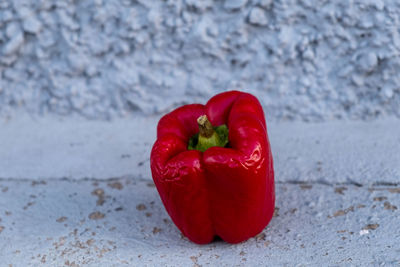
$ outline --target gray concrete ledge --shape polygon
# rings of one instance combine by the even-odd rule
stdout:
[[[66,119],[48,118],[37,119],[17,118],[8,122],[0,122],[0,178],[47,179],[69,178],[76,179],[88,178],[105,179],[129,175],[150,180],[149,158],[151,147],[155,139],[156,125],[159,117],[144,117],[116,120],[111,122],[101,121],[91,121],[70,118]],[[297,122],[268,124],[270,140],[274,157],[276,180],[280,182],[315,182],[328,184],[349,183],[366,185],[379,184],[398,184],[400,180],[400,120],[393,119],[369,122],[357,122],[343,121],[319,123],[305,123]]]

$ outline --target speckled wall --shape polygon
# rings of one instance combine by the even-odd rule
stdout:
[[[161,1],[139,0],[97,0],[75,1],[25,0],[0,0],[0,117],[9,117],[21,112],[44,115],[51,113],[67,115],[79,114],[89,118],[102,119],[133,115],[163,113],[180,104],[198,101],[203,102],[215,93],[231,89],[247,90],[258,96],[265,108],[270,120],[304,120],[361,119],[388,116],[400,116],[400,34],[400,2],[393,0],[280,0],[233,0],[229,1],[193,0],[169,0]]]

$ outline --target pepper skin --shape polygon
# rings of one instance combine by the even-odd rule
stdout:
[[[229,243],[238,243],[248,239],[260,233],[270,221],[273,216],[275,201],[273,159],[267,134],[266,124],[263,110],[258,100],[252,94],[236,91],[229,91],[215,96],[208,101],[206,105],[192,104],[180,107],[161,118],[157,128],[157,138],[151,153],[151,166],[152,176],[163,203],[172,220],[185,236],[195,243],[204,244],[209,243],[217,236]],[[214,126],[226,124],[229,130],[228,138],[229,142],[227,147],[212,147],[203,152],[196,150],[188,150],[188,140],[199,131],[196,121],[201,115],[206,115]]]

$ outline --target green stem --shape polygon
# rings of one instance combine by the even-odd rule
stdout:
[[[206,115],[201,115],[197,120],[197,121],[199,128],[199,135],[206,138],[209,138],[214,135],[215,132],[212,125],[209,121]]]
[[[213,126],[208,119],[206,115],[201,115],[197,120],[199,127],[199,133],[193,136],[189,141],[188,149],[191,150],[195,149],[204,152],[209,148],[215,146],[224,147],[228,142],[228,129],[226,125],[221,125],[217,127],[213,127]]]

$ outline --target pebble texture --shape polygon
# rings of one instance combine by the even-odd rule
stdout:
[[[353,0],[349,1],[307,0],[235,0],[227,1],[167,0],[163,1],[137,0],[95,0],[81,1],[21,0],[0,1],[0,116],[8,117],[20,110],[34,114],[55,113],[65,115],[79,114],[91,119],[105,119],[140,113],[151,114],[164,112],[180,104],[206,100],[215,93],[230,89],[248,90],[259,97],[271,120],[305,120],[318,121],[344,118],[361,119],[383,116],[400,116],[400,78],[398,74],[400,45],[400,6],[396,0]]]

